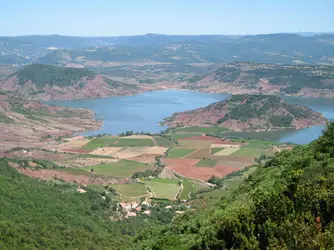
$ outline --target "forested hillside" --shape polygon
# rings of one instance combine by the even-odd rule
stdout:
[[[261,166],[244,182],[231,198],[222,200],[218,205],[207,211],[188,212],[184,217],[176,219],[173,224],[160,230],[145,230],[137,238],[137,242],[142,242],[146,249],[334,249],[334,127],[334,123],[330,123],[319,139],[308,145],[298,147],[291,151],[284,151],[280,153],[272,160]]]
[[[3,158],[0,162],[0,185],[1,197],[0,208],[1,212],[0,217],[0,248],[7,249],[34,249],[39,248],[68,249],[83,249],[112,246],[112,244],[121,244],[124,238],[117,229],[113,231],[112,224],[108,221],[108,217],[114,213],[112,209],[114,205],[110,199],[103,200],[99,194],[93,192],[89,192],[82,194],[76,192],[76,187],[70,184],[58,183],[43,183],[37,180],[25,176],[12,169]],[[108,235],[112,230],[113,236]]]
[[[224,90],[226,92],[236,92],[242,90],[246,93],[280,94],[305,96],[325,96],[329,97],[334,96],[334,67],[327,65],[291,65],[269,64],[246,62],[234,63],[226,64],[216,71],[197,83],[195,86],[203,88],[205,87],[212,91]]]
[[[65,86],[72,85],[76,83],[84,77],[88,79],[93,79],[96,75],[95,73],[86,69],[58,67],[49,65],[37,64],[33,64],[25,67],[17,72],[18,80],[20,85],[24,85],[26,82],[30,81],[36,85],[36,88],[41,89],[47,85],[51,85]]]
[[[236,131],[250,131],[273,130],[288,128],[298,129],[325,122],[325,118],[319,113],[313,111],[305,107],[286,103],[279,96],[265,95],[233,95],[227,100],[214,103],[202,108],[197,109],[184,112],[176,113],[171,117],[165,119],[165,123],[173,127],[182,126],[214,125],[218,124],[225,128]]]

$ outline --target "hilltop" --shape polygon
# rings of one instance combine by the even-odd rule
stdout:
[[[80,99],[98,97],[104,97],[112,95],[124,95],[131,94],[138,90],[136,86],[108,79],[103,76],[84,68],[78,68],[62,67],[39,64],[32,64],[25,67],[6,78],[0,85],[0,88],[5,91],[18,92],[24,95],[30,99],[41,100],[59,100]]]
[[[226,92],[234,94],[241,93],[279,94],[305,96],[330,97],[334,97],[334,67],[323,65],[285,65],[242,62],[240,63],[233,63],[224,65],[219,69],[191,86],[194,88],[199,88],[203,91],[218,92]]]
[[[325,122],[325,118],[319,113],[313,111],[305,107],[296,105],[292,105],[285,102],[278,96],[260,95],[234,95],[226,101],[222,101],[211,104],[206,107],[180,113],[176,113],[171,117],[165,119],[164,123],[172,127],[185,126],[201,126],[214,125],[218,124],[223,127],[235,131],[254,131],[275,130],[285,128],[289,128],[298,129],[307,127]]]

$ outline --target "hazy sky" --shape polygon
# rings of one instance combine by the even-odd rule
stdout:
[[[0,0],[0,36],[39,34],[53,34],[87,36],[104,36],[129,35],[151,33],[176,34],[248,34],[290,32],[325,32],[334,31],[334,0],[193,0],[66,0]]]

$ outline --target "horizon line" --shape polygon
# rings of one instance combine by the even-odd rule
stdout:
[[[127,35],[78,35],[56,34],[33,34],[11,35],[0,35],[0,37],[15,37],[36,36],[54,36],[73,37],[91,38],[98,37],[122,37],[143,36],[150,36],[148,35],[155,36],[250,36],[265,35],[286,34],[297,34],[295,35],[306,34],[318,35],[327,34],[334,34],[334,31],[319,32],[317,31],[313,32],[313,31],[299,31],[295,32],[283,32],[263,33],[241,34],[219,34],[215,33],[205,34],[175,34],[151,33]]]

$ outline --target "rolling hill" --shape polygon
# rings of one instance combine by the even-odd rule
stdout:
[[[237,63],[225,64],[219,69],[193,85],[193,88],[197,87],[205,91],[210,91],[236,93],[252,93],[275,94],[280,94],[304,96],[313,96],[334,97],[334,66],[318,65],[291,65],[265,64],[245,62]]]
[[[18,92],[24,94],[28,99],[47,100],[59,100],[80,99],[98,97],[104,97],[114,95],[123,95],[132,94],[139,89],[134,85],[124,83],[111,80],[84,68],[77,68],[61,67],[39,64],[33,64],[27,66],[6,78],[0,85],[0,88],[5,91]]]
[[[51,138],[57,138],[60,136],[68,136],[74,133],[89,130],[96,130],[101,126],[100,122],[95,120],[95,115],[92,111],[85,109],[68,108],[48,105],[32,100],[26,100],[23,95],[17,93],[7,92],[0,92],[0,128],[1,132],[0,139],[2,142],[1,150],[15,147],[26,146],[32,147],[33,146],[42,147],[54,142]]]
[[[302,106],[288,104],[279,97],[266,95],[233,95],[232,97],[225,101],[218,102],[211,104],[206,107],[180,113],[176,113],[171,117],[165,119],[164,123],[172,127],[187,126],[219,125],[234,131],[258,131],[273,130],[289,128],[298,129],[308,127],[317,124],[325,123],[325,118],[320,114]]]

